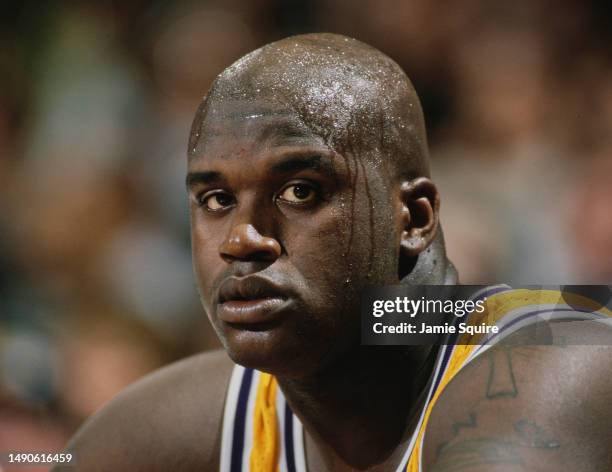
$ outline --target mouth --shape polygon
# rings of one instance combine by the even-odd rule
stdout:
[[[221,321],[235,328],[253,328],[271,326],[278,321],[283,310],[291,301],[285,292],[279,287],[267,280],[259,277],[250,276],[242,279],[230,278],[221,284],[218,295],[217,314]]]

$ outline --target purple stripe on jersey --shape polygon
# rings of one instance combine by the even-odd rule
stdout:
[[[431,396],[428,396],[427,401],[423,408],[425,410],[428,406],[432,397],[435,393],[445,372],[453,350],[454,346],[449,345],[447,346],[442,346],[442,348],[446,348],[444,352],[439,366],[438,375],[433,380],[433,388],[430,389]],[[408,466],[410,459],[410,455],[409,455],[401,470],[406,470]],[[416,426],[420,428],[420,424]],[[413,449],[416,444],[416,442],[413,446]]]
[[[285,431],[284,429],[285,437],[285,449],[287,468],[288,472],[296,472],[295,457],[294,451],[293,434],[293,413],[288,404],[285,402]]]
[[[432,390],[432,397],[437,390],[446,370],[446,368],[452,356],[453,351],[455,346],[453,345],[447,347],[446,351],[444,352],[443,357],[437,377],[434,381],[434,386]],[[426,406],[425,404],[426,409],[429,403],[429,398]]]
[[[244,448],[245,431],[245,427],[249,395],[253,376],[253,369],[246,368],[243,375],[241,383],[234,422],[230,472],[242,472],[242,460]]]

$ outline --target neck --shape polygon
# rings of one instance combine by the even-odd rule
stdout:
[[[429,347],[393,347],[357,346],[321,371],[307,378],[276,377],[292,409],[300,418],[312,443],[312,456],[329,470],[342,470],[343,467],[362,470],[380,467],[384,470],[397,465],[403,454],[405,443],[410,439],[416,414],[420,409],[437,351]]]

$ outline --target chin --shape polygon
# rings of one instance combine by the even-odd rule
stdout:
[[[261,330],[238,329],[231,327],[225,327],[223,337],[223,344],[229,356],[236,364],[266,372],[277,374],[288,369],[293,370],[288,359],[292,359],[291,354],[287,352],[289,343],[283,335],[281,327],[277,327]],[[299,365],[294,368],[299,369]]]
[[[223,344],[232,361],[245,367],[252,368],[275,375],[281,375],[294,378],[302,377],[316,370],[323,350],[320,345],[315,347],[301,336],[296,336],[293,332],[289,333],[281,326],[272,329],[260,331],[240,330],[230,328],[224,329]]]

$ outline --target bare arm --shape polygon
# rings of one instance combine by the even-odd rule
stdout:
[[[199,355],[182,361],[155,372],[126,389],[85,423],[66,447],[76,456],[76,466],[57,470],[94,472],[99,471],[163,471],[218,470],[221,427],[225,394],[233,365],[223,351]]]
[[[448,386],[434,409],[425,440],[424,470],[428,472],[469,472],[562,471],[583,472],[612,470],[612,350],[609,333],[596,326],[580,325],[581,334],[576,332],[576,325],[562,323],[556,331],[566,338],[579,335],[607,346],[572,345],[532,346],[521,344],[518,336],[508,345],[495,346],[479,357],[459,373]]]

